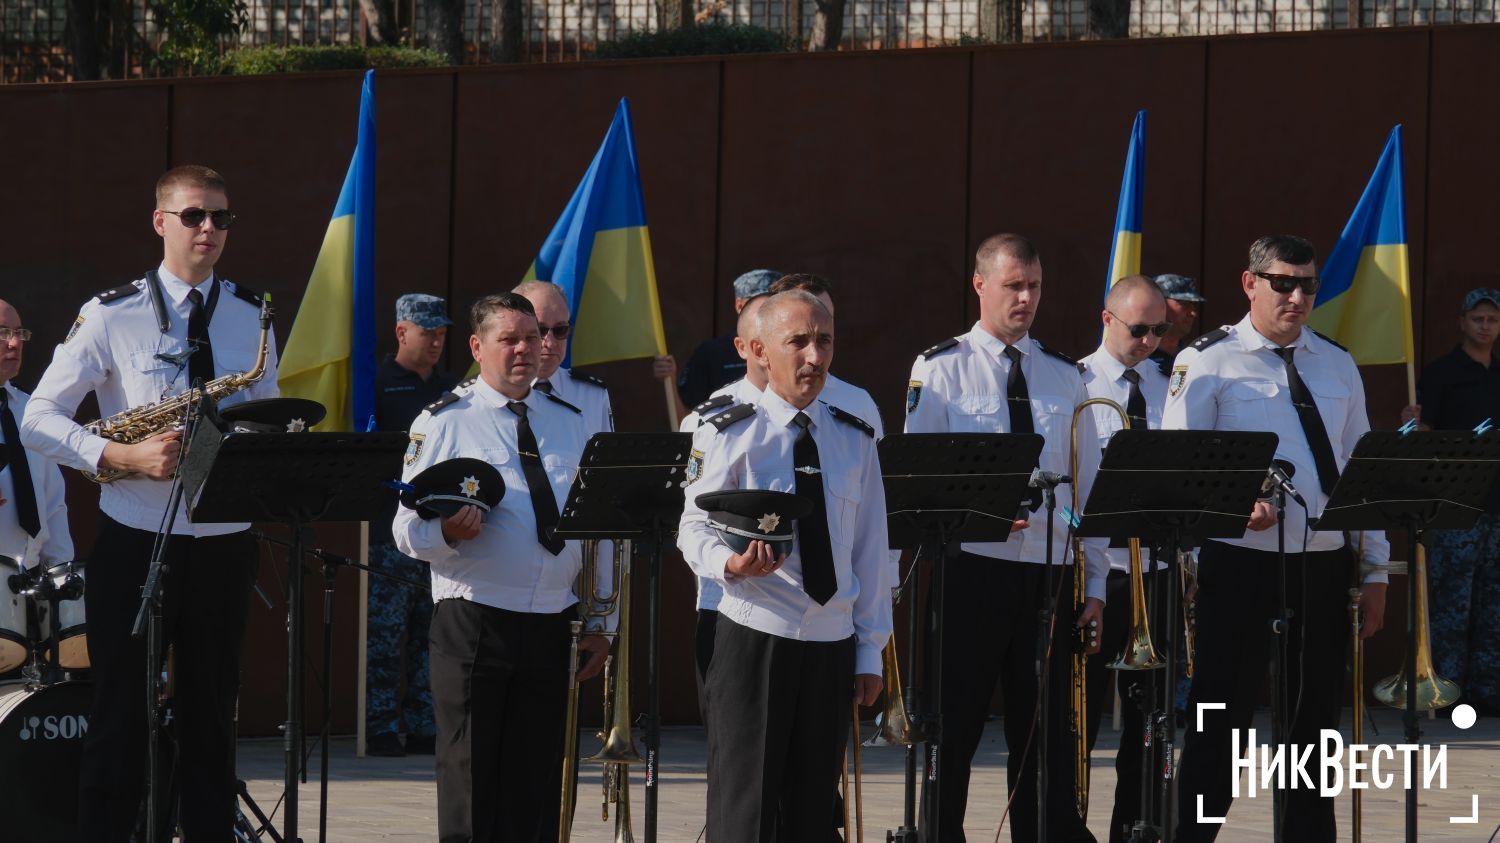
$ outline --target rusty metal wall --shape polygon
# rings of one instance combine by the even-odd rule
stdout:
[[[619,95],[631,98],[669,344],[679,360],[731,324],[728,281],[755,265],[826,273],[838,284],[840,347],[834,370],[872,391],[890,428],[899,428],[901,393],[915,352],[972,324],[971,251],[981,237],[1004,229],[1029,233],[1042,249],[1047,285],[1035,333],[1070,353],[1088,353],[1097,340],[1098,306],[1130,120],[1137,109],[1148,108],[1144,269],[1192,274],[1205,280],[1207,326],[1239,319],[1244,309],[1236,282],[1247,244],[1268,231],[1304,232],[1326,253],[1348,216],[1393,124],[1405,124],[1408,217],[1420,355],[1430,360],[1451,348],[1457,299],[1469,287],[1495,283],[1487,224],[1500,181],[1491,154],[1500,142],[1500,94],[1479,82],[1500,73],[1500,27],[1467,28],[666,61],[382,73],[377,83],[380,119],[378,293],[382,352],[393,343],[385,326],[396,294],[415,289],[446,294],[458,315],[477,293],[513,286],[587,165]],[[139,274],[160,255],[147,223],[154,178],[168,164],[202,160],[226,171],[240,218],[222,267],[227,275],[276,296],[278,337],[285,341],[352,151],[359,76],[340,74],[0,88],[0,155],[13,162],[0,215],[0,290],[37,333],[18,383],[31,386],[87,296]],[[243,724],[246,734],[272,734],[282,715],[284,565],[264,559],[260,580],[277,605],[253,607]],[[691,675],[692,583],[675,552],[665,560],[665,717],[688,723],[696,717]],[[659,429],[664,423],[662,389],[639,360],[600,368],[613,387],[620,429]],[[352,732],[354,719],[354,578],[337,581],[335,729]],[[1401,367],[1371,367],[1364,372],[1375,426],[1392,426],[1406,390]],[[94,489],[74,481],[69,490],[81,554],[92,544]],[[1395,635],[1383,635],[1373,647],[1373,671],[1390,665],[1401,649]],[[357,548],[352,529],[320,530],[320,543],[346,553]],[[469,365],[459,330],[447,353],[452,369]],[[316,664],[319,607],[311,601],[309,648]]]

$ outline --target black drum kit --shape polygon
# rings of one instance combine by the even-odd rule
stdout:
[[[29,843],[49,843],[71,839],[78,810],[76,785],[84,737],[87,732],[91,693],[87,677],[89,660],[83,598],[84,567],[81,561],[23,567],[12,559],[0,559],[0,770],[10,771],[0,792],[0,810],[7,818],[7,839],[12,832]]]

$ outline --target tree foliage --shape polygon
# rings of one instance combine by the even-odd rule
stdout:
[[[154,61],[158,69],[173,73],[192,75],[215,72],[219,66],[221,41],[238,37],[249,25],[248,8],[244,0],[153,0],[152,7],[155,18],[163,32],[163,38]]]

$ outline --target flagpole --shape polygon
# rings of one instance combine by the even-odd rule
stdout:
[[[664,389],[665,395],[667,413],[670,423],[670,430],[676,430],[682,420],[677,415],[675,387],[670,378],[661,380]]]

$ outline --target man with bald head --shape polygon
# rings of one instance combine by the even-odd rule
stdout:
[[[1167,392],[1167,376],[1152,356],[1173,326],[1163,292],[1147,276],[1137,275],[1119,279],[1109,291],[1101,317],[1104,332],[1098,350],[1079,361],[1088,397],[1112,400],[1127,412],[1131,428],[1159,429]],[[1127,550],[1114,547],[1106,551],[1109,565],[1101,651],[1089,657],[1087,671],[1087,704],[1089,745],[1092,750],[1104,709],[1110,704],[1110,675],[1119,677],[1124,729],[1115,764],[1117,781],[1109,838],[1114,843],[1128,839],[1127,829],[1138,817],[1140,806],[1142,732],[1145,712],[1151,710],[1152,671],[1112,671],[1106,666],[1120,656],[1132,623]],[[1101,452],[1122,425],[1118,412],[1097,405],[1091,408],[1097,435],[1096,446]],[[1151,621],[1152,628],[1160,630],[1175,617],[1154,606]],[[1156,593],[1154,580],[1165,576],[1165,563],[1146,573],[1148,593]]]
[[[851,413],[819,400],[834,352],[834,320],[817,298],[801,290],[772,295],[761,307],[749,346],[752,360],[767,371],[767,385],[758,400],[715,413],[694,434],[685,509],[679,527],[678,545],[697,574],[714,579],[724,590],[706,684],[712,714],[708,721],[708,838],[718,843],[765,843],[777,839],[778,825],[794,840],[823,839],[835,821],[835,794],[828,786],[838,774],[849,729],[851,700],[873,705],[881,690],[881,651],[891,632],[885,501],[873,429]],[[790,552],[779,556],[766,541],[752,540],[743,552],[733,550],[712,526],[698,499],[707,492],[761,490],[791,493],[814,502],[809,514],[797,519]]]
[[[614,431],[611,403],[605,382],[596,377],[561,366],[567,354],[571,329],[569,304],[561,287],[548,281],[525,281],[513,291],[526,298],[535,308],[541,336],[539,369],[533,387],[581,409],[588,435]]]
[[[7,302],[0,301],[0,433],[4,436],[0,450],[0,543],[0,556],[19,562],[23,569],[34,569],[74,559],[74,549],[68,526],[64,481],[56,464],[42,454],[23,448],[18,432],[18,426],[30,396],[16,387],[13,381],[21,369],[25,344],[31,339],[31,331],[23,326],[18,311]],[[0,638],[0,644],[7,656],[25,657],[25,644]]]

